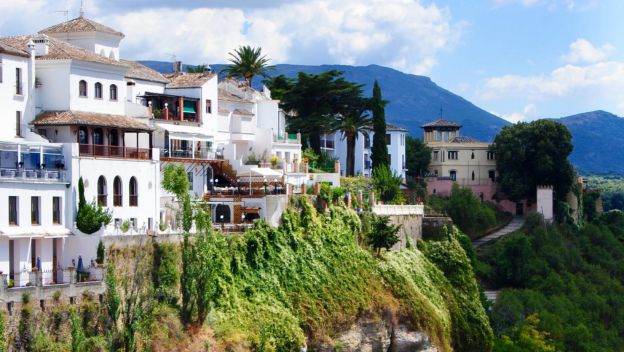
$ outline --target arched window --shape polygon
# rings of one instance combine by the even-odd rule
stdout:
[[[87,97],[87,83],[85,80],[81,80],[79,83],[79,96],[82,97]]]
[[[230,223],[230,208],[228,205],[222,204],[218,204],[215,210],[215,218],[216,216],[215,222],[218,223]]]
[[[106,180],[103,175],[98,178],[97,188],[98,196],[97,194],[98,204],[101,206],[107,206],[107,185]]]
[[[138,206],[138,186],[137,181],[135,177],[131,177],[129,185],[129,205],[132,206]]]
[[[472,171],[472,179],[474,182],[475,178],[475,173],[476,172]]]
[[[100,82],[96,82],[98,83],[95,83],[95,98],[98,99],[102,99],[102,84]]]
[[[117,86],[113,84],[112,84],[109,89],[109,99],[115,101],[119,100],[118,99],[118,95]]]
[[[79,130],[78,138],[78,142],[81,144],[88,144],[88,131],[87,127],[80,127]]]
[[[113,205],[116,206],[122,206],[123,201],[122,200],[122,187],[123,189],[121,178],[117,175],[114,180],[113,191],[114,191],[113,200],[114,201]]]

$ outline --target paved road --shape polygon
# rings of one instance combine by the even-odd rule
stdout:
[[[523,217],[515,217],[508,225],[501,229],[489,235],[485,236],[473,241],[472,243],[475,248],[477,248],[487,243],[498,239],[504,236],[521,228],[525,221]]]

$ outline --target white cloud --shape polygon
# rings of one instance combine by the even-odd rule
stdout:
[[[586,0],[582,1],[574,0],[493,0],[494,6],[503,6],[516,4],[527,8],[534,7],[544,7],[552,11],[557,9],[562,8],[572,11],[585,11],[591,8],[596,5],[596,0]]]
[[[524,107],[523,112],[515,112],[508,114],[497,115],[501,117],[510,122],[514,123],[522,121],[528,121],[536,117],[537,111],[536,107],[532,102]]]
[[[597,63],[585,66],[567,65],[553,70],[550,74],[534,76],[508,75],[490,78],[486,80],[485,85],[478,95],[482,100],[496,99],[506,96],[523,94],[529,98],[537,100],[554,96],[561,97],[574,93],[587,92],[616,94],[620,96],[624,95],[624,62],[611,61]]]
[[[417,74],[427,74],[437,64],[436,55],[456,42],[461,32],[461,24],[452,24],[448,11],[433,4],[424,6],[417,0],[403,0],[362,2],[357,0],[323,1],[306,0],[299,2],[279,5],[269,8],[247,10],[223,8],[174,9],[160,8],[133,11],[102,17],[103,22],[125,33],[122,55],[135,58],[165,59],[169,60],[172,53],[187,63],[224,62],[228,53],[243,43],[261,47],[275,64],[281,62],[311,64],[332,63],[358,65],[378,64]]]
[[[592,63],[605,60],[614,49],[613,45],[606,43],[600,47],[596,47],[586,39],[580,38],[569,45],[570,52],[562,56],[562,59],[567,62],[574,63],[585,62]]]

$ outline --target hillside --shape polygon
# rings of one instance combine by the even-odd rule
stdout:
[[[289,77],[294,77],[300,71],[313,74],[317,74],[330,70],[339,70],[344,72],[346,79],[355,82],[365,84],[365,95],[372,95],[372,85],[375,79],[379,81],[384,99],[389,101],[386,110],[386,117],[389,122],[407,128],[412,135],[420,137],[422,133],[420,126],[424,123],[435,119],[439,116],[441,107],[445,118],[460,122],[464,126],[463,134],[487,141],[491,141],[500,129],[510,123],[481,109],[463,98],[437,85],[427,77],[408,74],[389,68],[376,65],[361,66],[327,65],[314,66],[281,64],[274,67],[273,75],[283,74]],[[172,64],[168,62],[154,61],[140,61],[144,64],[163,73],[172,72]],[[210,65],[214,71],[219,72],[225,65]],[[256,82],[260,84],[259,78]]]
[[[624,119],[613,114],[599,110],[565,117],[556,120],[567,126],[573,137],[574,150],[570,158],[571,162],[583,173],[613,173],[624,174],[624,150],[621,145],[624,145]]]

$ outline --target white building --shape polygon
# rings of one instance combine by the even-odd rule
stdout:
[[[406,168],[405,160],[406,154],[405,150],[407,130],[404,128],[389,124],[387,124],[386,131],[386,141],[391,162],[390,167],[392,172],[400,176],[404,181],[406,178]],[[372,171],[371,150],[374,133],[371,129],[366,137],[362,132],[358,134],[355,147],[355,175],[361,175],[369,177],[372,175]],[[321,149],[329,152],[340,161],[343,177],[346,170],[347,148],[346,140],[341,132],[336,132],[321,138]]]

